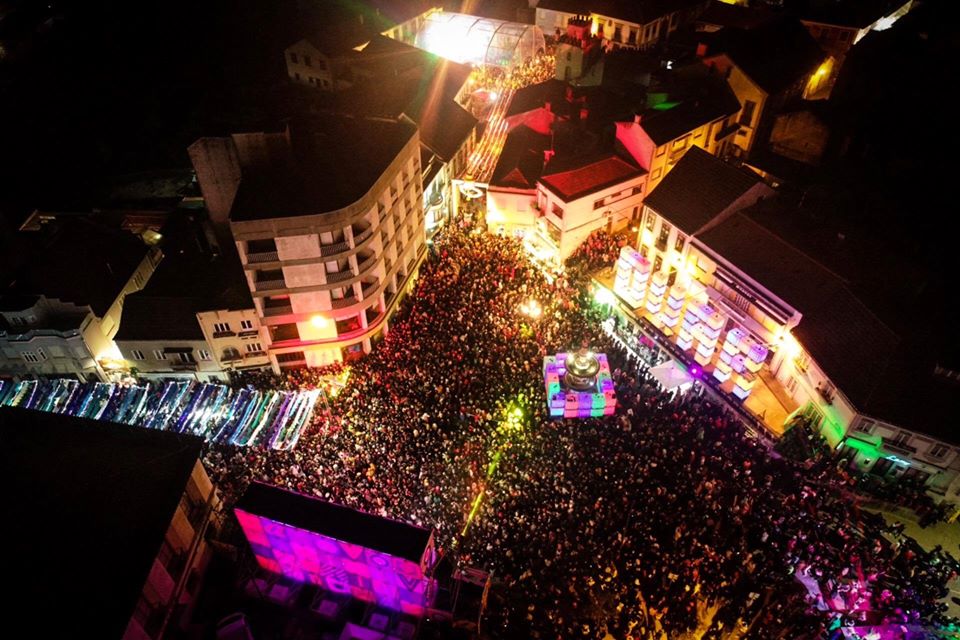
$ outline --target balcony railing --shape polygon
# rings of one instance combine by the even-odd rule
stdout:
[[[265,307],[263,312],[266,317],[290,314],[294,312],[291,305],[283,305],[281,306]]]
[[[379,283],[374,282],[362,285],[362,295],[364,299],[368,299],[379,286]]]
[[[339,282],[355,277],[352,271],[348,268],[347,270],[338,272],[331,273],[327,273],[326,277],[327,283],[335,283]]]
[[[267,280],[257,281],[255,284],[255,291],[261,291],[286,288],[286,282],[282,279],[278,279],[274,280]]]
[[[348,307],[361,301],[356,296],[351,296],[338,299],[332,299],[332,308],[336,310]]]
[[[883,438],[883,448],[888,450],[894,453],[898,453],[904,455],[911,455],[916,454],[917,448],[904,443],[900,443]]]
[[[321,256],[326,257],[346,251],[350,248],[348,243],[345,240],[337,243],[328,245],[321,245]]]
[[[269,252],[247,253],[247,261],[249,264],[258,263],[271,262],[279,260],[278,252],[274,251],[275,252]]]
[[[364,230],[359,233],[354,235],[354,246],[356,247],[368,238],[373,232],[373,226],[371,225]]]

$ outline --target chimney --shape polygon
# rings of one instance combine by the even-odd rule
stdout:
[[[551,104],[549,101],[545,101],[544,103],[544,107],[543,107],[546,111],[551,112]]]
[[[708,51],[708,45],[705,43],[698,43],[696,51],[696,56],[702,58],[706,56]]]
[[[640,114],[635,114],[633,120],[634,124],[639,125],[641,124],[642,115]]]
[[[555,151],[552,149],[546,149],[548,150],[544,150],[544,165],[548,164],[549,162],[555,154]]]

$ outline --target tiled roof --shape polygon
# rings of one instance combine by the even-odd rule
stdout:
[[[600,158],[578,162],[577,166],[558,172],[551,172],[551,165],[547,165],[544,174],[539,181],[552,192],[559,196],[566,202],[570,202],[644,174],[645,170],[613,154]]]
[[[762,182],[756,175],[733,166],[695,146],[685,153],[675,166],[647,196],[644,203],[688,235],[696,233],[748,191]]]

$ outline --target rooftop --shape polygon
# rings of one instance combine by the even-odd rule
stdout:
[[[244,169],[230,215],[232,221],[241,221],[313,215],[338,210],[356,202],[366,194],[404,147],[416,134],[415,126],[401,121],[326,114],[291,127],[289,146],[265,163]]]
[[[25,620],[47,620],[54,611],[58,619],[103,639],[122,637],[193,469],[201,453],[201,438],[28,410],[0,407],[0,476],[5,487],[5,516],[11,535],[5,536],[6,569],[17,583],[7,596],[7,605]]]
[[[537,181],[542,174],[544,163],[544,151],[550,147],[550,137],[536,132],[524,125],[519,125],[507,136],[489,185],[520,189],[535,189]]]
[[[155,271],[142,290],[126,297],[122,320],[115,340],[203,340],[204,336],[195,313],[206,310],[254,308],[234,244],[216,249],[210,245],[203,221],[188,214],[178,214],[172,218],[162,230],[163,241],[161,246],[164,256]]]
[[[101,224],[96,214],[87,216],[59,218],[49,223],[42,230],[15,233],[15,249],[22,253],[21,263],[5,276],[6,281],[0,284],[0,298],[11,294],[19,303],[23,296],[41,295],[82,306],[88,304],[98,317],[103,317],[150,249],[138,236],[107,224]]]
[[[751,7],[731,4],[717,0],[713,0],[697,20],[698,23],[741,29],[750,29],[758,27],[772,19],[774,15],[770,9],[762,5]]]
[[[590,0],[585,6],[593,13],[637,24],[645,24],[674,12],[686,9],[702,3],[702,0]]]
[[[728,87],[721,87],[707,80],[699,86],[700,94],[679,95],[668,91],[669,102],[678,101],[676,105],[664,110],[653,110],[642,118],[641,127],[656,145],[663,145],[706,124],[737,113],[740,109],[740,105],[736,97]]]
[[[888,405],[883,415],[874,414],[877,418],[894,420],[892,409],[899,403],[882,396],[887,377],[902,378],[902,371],[892,365],[901,349],[901,338],[877,317],[850,289],[842,279],[753,219],[749,209],[732,216],[699,236],[700,241],[801,312],[802,318],[794,333],[816,362],[858,410],[866,412]],[[912,420],[900,423],[930,433],[943,427],[935,424],[917,424]],[[755,207],[764,208],[769,204],[761,203]]]
[[[592,157],[576,158],[569,162],[559,159],[556,163],[552,161],[546,166],[540,180],[543,185],[566,202],[570,202],[645,174],[644,169],[614,154],[610,154],[602,157]]]
[[[708,56],[724,53],[754,82],[769,95],[778,94],[794,84],[799,80],[810,76],[825,59],[826,55],[804,26],[797,20],[782,18],[751,30],[725,29],[719,32],[708,52]]]
[[[289,491],[254,481],[237,503],[235,508],[253,514],[342,541],[355,544],[419,564],[429,544],[432,534],[430,530],[405,523],[369,514],[302,494]]]
[[[645,204],[660,214],[688,235],[697,233],[717,216],[726,210],[748,191],[762,182],[755,174],[735,167],[693,145],[645,199]]]

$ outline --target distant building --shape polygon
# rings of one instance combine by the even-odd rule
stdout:
[[[826,85],[832,63],[829,58],[798,22],[782,19],[748,31],[720,31],[710,43],[701,43],[698,52],[704,63],[718,75],[725,78],[742,106],[735,120],[739,127],[732,141],[735,153],[742,157],[748,157],[755,148],[765,146],[768,141],[775,117],[792,100],[815,95]]]
[[[603,50],[600,39],[590,33],[591,22],[583,17],[569,20],[565,32],[557,38],[555,45],[556,79],[580,86],[596,86],[601,84],[603,77]]]
[[[38,628],[60,629],[69,626],[103,638],[156,639],[170,635],[188,622],[212,552],[207,540],[219,508],[219,497],[199,460],[203,439],[23,409],[1,408],[0,413],[0,439],[3,443],[2,475],[7,487],[5,514],[16,534],[6,537],[8,556],[4,565],[17,576],[17,588],[8,594],[7,605]]]
[[[82,380],[105,380],[123,364],[114,339],[121,325],[126,297],[146,286],[162,256],[160,249],[149,245],[140,237],[111,225],[98,223],[88,216],[53,218],[35,231],[21,231],[16,235],[20,248],[30,247],[28,260],[13,272],[0,290],[0,374],[22,376],[43,374],[76,377]]]
[[[662,94],[662,101],[656,103],[644,113],[636,115],[632,121],[616,123],[616,140],[635,161],[648,172],[646,192],[651,192],[667,174],[689,148],[698,147],[716,156],[724,156],[728,154],[732,145],[732,138],[737,129],[734,119],[740,108],[740,103],[726,90],[703,97],[690,96],[675,102],[668,93]],[[656,92],[650,92],[647,99],[656,96]]]
[[[875,0],[867,2],[857,2],[853,0],[829,1],[819,0],[808,4],[800,16],[800,20],[820,46],[834,61],[827,81],[831,86],[841,68],[849,50],[871,31],[887,29],[912,9],[915,0]]]
[[[708,2],[704,0],[667,0],[663,2],[632,2],[627,0],[611,2],[582,2],[567,0],[541,0],[536,3],[535,22],[547,35],[554,34],[558,36],[566,32],[567,27],[571,20],[578,20],[587,14],[591,23],[591,33],[602,38],[607,48],[634,48],[647,49],[664,40],[681,26],[690,22],[706,8]]]
[[[116,343],[126,363],[126,369],[142,377],[176,378],[181,377],[204,381],[225,379],[228,370],[258,368],[269,365],[257,315],[234,246],[218,247],[212,233],[203,220],[185,212],[174,216],[162,230],[165,257],[144,289],[127,298],[124,321],[116,337]]]
[[[426,252],[419,134],[412,123],[383,119],[367,119],[331,115],[296,124],[282,133],[199,139],[190,150],[208,206],[215,217],[228,217],[258,316],[265,348],[274,368],[323,365],[367,352],[386,331],[400,301],[416,275]]]

